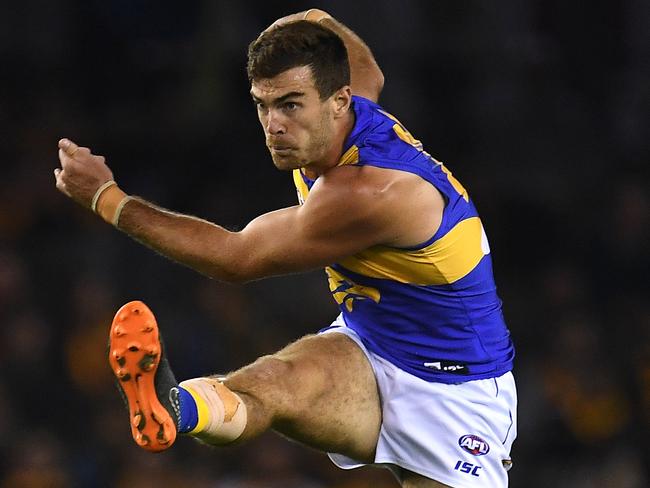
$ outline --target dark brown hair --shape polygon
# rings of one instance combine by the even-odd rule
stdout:
[[[350,71],[347,53],[344,43],[334,32],[318,24],[308,21],[297,21],[282,25],[265,32],[249,45],[247,71],[250,81],[274,77],[289,69],[302,66],[309,66],[321,100],[325,100],[343,86],[350,84]]]

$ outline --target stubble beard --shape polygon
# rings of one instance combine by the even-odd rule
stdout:
[[[321,118],[318,124],[311,133],[309,144],[306,149],[300,149],[293,155],[284,157],[271,152],[272,158],[275,166],[280,170],[289,171],[301,168],[313,163],[317,163],[326,156],[328,143],[331,137],[332,127],[327,113],[323,113]]]

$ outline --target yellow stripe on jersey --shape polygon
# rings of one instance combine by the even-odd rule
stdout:
[[[305,201],[309,193],[309,188],[302,177],[301,169],[293,169],[293,180],[298,193],[298,198],[301,205]],[[357,146],[353,145],[342,155],[339,161],[338,166],[358,163],[359,159],[359,150]]]
[[[342,155],[339,161],[338,166],[350,164],[354,164],[358,163],[359,159],[359,150],[357,146],[353,145]]]
[[[439,285],[452,283],[462,278],[471,272],[484,256],[484,247],[488,253],[486,244],[482,244],[484,235],[481,222],[478,216],[461,221],[442,237],[427,247],[417,250],[405,250],[381,246],[376,246],[340,261],[340,265],[356,273],[373,278],[389,279],[404,283],[420,285]]]
[[[294,169],[292,173],[293,173],[293,178],[296,189],[297,189],[298,197],[300,204],[304,203],[308,195],[309,189],[307,185],[304,181],[302,177],[300,169]]]
[[[432,158],[435,163],[440,166],[440,169],[447,175],[447,179],[454,188],[462,197],[466,202],[469,202],[469,198],[468,194],[466,190],[462,185],[452,174],[450,170],[445,167],[443,163],[436,160]]]
[[[401,123],[398,119],[391,114],[379,109],[380,112],[388,117],[397,123],[392,127],[393,130],[400,139],[414,147],[419,151],[426,155],[431,161],[440,166],[440,169],[447,175],[447,179],[457,192],[463,197],[466,202],[469,202],[469,197],[466,190],[462,185],[443,164],[444,163],[438,161],[425,151],[423,149],[421,142],[414,137]]]

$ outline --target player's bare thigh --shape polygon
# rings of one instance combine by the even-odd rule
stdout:
[[[243,394],[248,408],[249,422],[262,424],[270,420],[270,427],[291,438],[324,451],[341,453],[363,462],[373,462],[381,421],[381,408],[375,377],[367,358],[355,342],[343,334],[330,333],[303,337],[270,357],[266,356],[228,376],[225,384],[232,390]]]

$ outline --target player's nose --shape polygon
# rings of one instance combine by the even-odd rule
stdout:
[[[279,114],[272,110],[270,110],[266,122],[266,132],[273,135],[286,134],[286,126],[283,122],[282,118]]]

